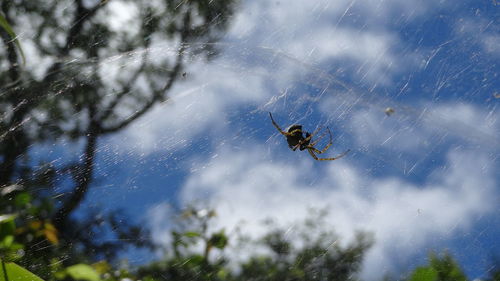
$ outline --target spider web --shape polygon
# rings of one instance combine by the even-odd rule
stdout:
[[[175,205],[195,203],[210,207],[220,205],[221,196],[216,189],[203,189],[195,198],[186,195],[192,175],[202,174],[221,161],[230,161],[231,157],[244,159],[255,145],[268,151],[261,161],[275,162],[285,166],[304,165],[295,163],[309,163],[313,165],[330,165],[341,171],[345,164],[355,166],[361,178],[385,180],[389,177],[399,178],[426,191],[425,183],[440,173],[446,174],[450,168],[447,156],[455,148],[466,152],[478,148],[481,154],[490,153],[489,165],[498,165],[498,159],[493,155],[498,149],[499,139],[490,128],[497,122],[495,108],[487,112],[479,112],[473,108],[471,115],[464,118],[453,111],[453,106],[467,113],[470,107],[460,108],[460,104],[453,104],[452,109],[436,98],[433,91],[410,90],[411,78],[391,87],[367,78],[354,80],[349,70],[323,65],[314,65],[275,49],[261,46],[250,48],[224,43],[214,44],[224,51],[208,64],[201,63],[196,55],[188,56],[192,69],[188,68],[186,82],[180,82],[171,94],[171,99],[158,107],[148,116],[140,120],[123,135],[131,140],[132,148],[117,140],[102,144],[105,150],[123,154],[123,148],[142,155],[153,167],[145,175],[139,164],[134,167],[126,182],[131,188],[124,197],[139,196],[145,192],[161,197]],[[302,124],[306,131],[312,132],[321,126],[330,128],[334,136],[333,145],[322,157],[333,157],[348,149],[350,153],[345,157],[327,164],[316,163],[307,153],[290,151],[283,136],[276,131],[268,117],[268,112],[272,112],[276,121],[283,129],[293,124]],[[141,183],[145,176],[157,177],[159,173],[163,179],[177,179],[181,187],[166,196],[163,182],[145,188]],[[312,189],[325,173],[325,166],[310,168],[320,173],[303,175],[304,184]],[[110,183],[93,196],[106,198],[117,192],[122,192],[119,184]],[[102,63],[106,65],[115,60],[122,67],[133,63],[135,53],[116,56]],[[160,46],[146,50],[153,57],[162,55],[175,54],[175,49]],[[102,169],[116,171],[109,163],[123,158],[104,153]],[[427,211],[426,207],[416,206],[416,215]],[[402,259],[401,267],[409,267],[407,259]],[[319,143],[318,148],[326,145],[326,138]],[[478,120],[485,122],[488,126],[478,126]],[[472,249],[486,249],[481,244]],[[235,176],[236,172],[229,171],[227,176]],[[414,95],[422,95],[424,99],[416,99]],[[198,49],[204,45],[193,45]],[[148,198],[145,202],[156,202]],[[231,220],[223,216],[222,221]],[[426,245],[439,244],[434,241]],[[186,175],[179,180],[179,174]],[[463,238],[457,235],[454,240]],[[225,226],[231,223],[221,222]]]
[[[341,170],[345,164],[356,166],[361,178],[384,179],[390,176],[404,179],[416,185],[421,184],[441,170],[447,170],[446,156],[453,147],[478,147],[482,150],[497,154],[500,140],[487,126],[479,127],[458,116],[432,98],[427,102],[404,97],[413,94],[405,82],[390,89],[372,80],[356,81],[346,71],[324,65],[314,65],[275,49],[266,47],[243,48],[233,44],[221,43],[216,45],[224,51],[209,63],[201,62],[195,54],[189,55],[186,81],[182,81],[173,90],[168,101],[158,106],[148,115],[117,136],[104,139],[98,151],[97,173],[111,175],[112,181],[104,181],[90,194],[90,201],[94,202],[120,194],[125,204],[109,204],[103,210],[126,206],[129,211],[138,212],[150,204],[158,204],[156,197],[179,206],[194,202],[209,207],[218,205],[217,191],[205,190],[196,197],[188,200],[183,198],[190,176],[200,174],[214,165],[214,159],[230,158],[227,153],[243,158],[246,151],[257,145],[267,150],[264,160],[285,165],[332,165]],[[283,136],[276,131],[268,117],[268,112],[272,112],[276,121],[284,129],[293,124],[300,124],[310,133],[321,127],[329,127],[334,135],[333,146],[321,157],[333,157],[348,149],[350,153],[343,158],[327,164],[316,163],[307,153],[290,151]],[[104,68],[114,64],[121,72],[138,61],[143,52],[149,52],[151,57],[175,55],[176,50],[165,45],[138,52],[116,55],[99,63]],[[325,166],[308,169],[319,171],[320,175],[308,174],[302,178],[312,189],[324,173]],[[41,160],[52,153],[62,162],[65,158],[51,147],[34,151]],[[476,119],[494,124],[497,113],[494,108]],[[180,185],[179,189],[165,191],[163,180],[173,180]],[[78,154],[78,148],[63,142],[66,155]],[[145,187],[144,182],[146,177],[155,178],[156,183]],[[128,206],[133,197],[142,198],[137,206]],[[141,263],[149,259],[136,255],[132,262]],[[433,97],[433,92],[419,92],[422,96]],[[326,137],[317,145],[320,149],[326,145]],[[96,65],[91,61],[78,61],[85,64]],[[498,164],[498,159],[494,156],[492,162]],[[148,165],[148,171],[143,170],[142,165]],[[159,233],[164,233],[165,229],[155,229]],[[124,179],[117,174],[128,174]],[[127,161],[139,164],[126,165]],[[409,267],[404,262],[398,266]],[[222,101],[225,95],[229,102]],[[222,222],[226,226],[232,223]]]
[[[484,170],[498,170],[498,151],[499,145],[497,101],[490,93],[492,86],[484,90],[488,97],[478,101],[476,93],[480,87],[473,83],[472,89],[461,90],[460,73],[474,72],[467,66],[452,63],[438,56],[447,50],[447,43],[434,47],[425,61],[425,68],[431,69],[433,63],[447,66],[447,71],[437,69],[436,78],[423,88],[417,69],[399,76],[393,82],[389,74],[376,75],[348,61],[331,61],[316,63],[305,56],[297,57],[275,47],[243,45],[239,42],[211,43],[222,51],[208,63],[192,49],[203,48],[208,44],[191,44],[186,52],[187,76],[172,89],[169,100],[153,108],[150,113],[119,134],[104,138],[99,145],[96,177],[102,180],[92,190],[86,207],[105,206],[104,211],[122,206],[132,213],[140,214],[165,202],[180,206],[191,203],[188,199],[217,207],[231,200],[226,189],[209,186],[194,196],[197,190],[192,185],[203,185],[213,177],[224,185],[227,178],[243,178],[250,182],[248,186],[236,181],[235,202],[244,202],[238,192],[263,183],[254,180],[265,173],[265,168],[248,176],[244,171],[271,164],[278,177],[294,177],[294,173],[281,172],[276,166],[291,170],[298,174],[301,187],[281,190],[311,195],[315,187],[321,195],[343,189],[330,174],[337,176],[345,171],[355,171],[360,178],[369,181],[397,179],[411,190],[432,189],[434,182],[426,185],[429,180],[453,170],[448,157],[453,151],[464,152],[466,162],[476,157]],[[293,124],[301,124],[307,132],[313,132],[321,126],[330,128],[334,136],[333,144],[323,157],[333,157],[346,150],[352,150],[346,157],[332,162],[315,162],[306,152],[290,151],[284,139],[272,125],[267,112],[272,112],[277,123],[284,129]],[[70,71],[74,63],[97,67],[98,71],[111,78],[134,67],[146,51],[150,57],[174,57],[178,49],[161,44],[149,49],[119,54],[98,62],[89,60],[64,61],[63,71]],[[453,217],[453,226],[437,234],[438,238],[422,244],[418,239],[408,238],[409,242],[422,245],[421,252],[439,244],[436,240],[443,239],[475,241],[467,250],[487,250],[482,239],[483,232],[490,233],[486,224],[468,234],[450,235],[463,222]],[[33,148],[35,162],[48,156],[58,161],[65,161],[81,153],[78,145],[73,145],[64,140],[59,143],[60,150],[51,145]],[[358,217],[369,216],[373,208],[359,207],[376,196],[370,185],[364,189],[355,205],[346,203],[344,213],[334,208],[333,221],[343,219],[345,213],[355,213]],[[231,217],[227,212],[222,214],[220,226],[238,225],[239,220],[252,218],[259,209],[255,208]],[[496,72],[483,59],[474,69],[483,68],[484,76],[495,76]],[[462,224],[482,222],[480,217],[489,212],[471,211],[473,217]],[[239,164],[242,168],[234,171],[223,163]],[[395,236],[410,236],[406,231],[395,229]],[[266,201],[263,205],[274,203],[286,205],[286,200]],[[428,212],[417,205],[414,216]],[[458,51],[449,53],[449,57],[468,50],[459,46]],[[434,234],[423,227],[416,229],[430,236]],[[280,198],[269,187],[269,198]],[[94,72],[80,74],[90,81]],[[278,217],[283,216],[287,208],[272,214]],[[166,230],[159,227],[155,229],[160,237]],[[132,113],[124,106],[123,117]],[[317,146],[322,148],[326,143],[325,137]],[[250,159],[253,153],[258,156],[258,161]],[[108,204],[111,198],[123,199]],[[451,92],[463,92],[458,98]],[[322,178],[327,178],[333,182],[323,183]],[[496,174],[492,186],[500,179]],[[340,231],[345,237],[352,233]],[[469,194],[457,192],[459,197]],[[387,193],[388,197],[400,194]],[[467,254],[459,253],[464,260]],[[146,259],[135,258],[139,263]]]
[[[494,150],[500,144],[500,139],[489,131],[458,118],[448,111],[442,111],[439,105],[433,107],[433,101],[423,102],[418,106],[398,98],[408,93],[408,82],[394,89],[394,93],[388,93],[386,88],[366,83],[346,82],[337,77],[347,75],[341,71],[329,71],[300,60],[280,51],[265,47],[257,47],[253,49],[235,48],[226,44],[217,44],[229,50],[222,54],[220,58],[211,64],[217,68],[223,68],[244,77],[258,77],[265,80],[263,84],[270,85],[268,96],[261,103],[238,109],[240,113],[247,116],[244,120],[254,119],[254,115],[266,116],[268,111],[279,115],[280,125],[283,129],[293,124],[302,124],[311,132],[322,126],[329,126],[339,129],[334,132],[337,145],[350,148],[363,157],[379,162],[378,166],[388,166],[397,173],[407,175],[425,167],[420,167],[424,162],[433,161],[439,147],[460,139],[470,144]],[[355,141],[352,137],[357,130],[364,130],[380,138],[379,142],[357,143],[357,147],[351,147]],[[401,148],[407,138],[406,133],[411,136],[419,153],[413,154]],[[389,132],[377,133],[378,128],[372,123],[384,123],[392,128]],[[484,114],[485,121],[494,122],[494,109]],[[276,132],[270,138],[275,144],[284,142]],[[217,62],[237,61],[241,63],[236,67]],[[411,134],[416,131],[429,131],[429,134]],[[432,92],[418,92],[422,95],[432,97]],[[228,122],[236,127],[246,126],[230,121]],[[283,79],[275,73],[283,74],[289,79]],[[387,155],[398,155],[398,157],[387,157]],[[358,122],[351,121],[359,116]]]

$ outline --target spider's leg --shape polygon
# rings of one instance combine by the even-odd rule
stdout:
[[[308,151],[312,157],[316,160],[321,161],[327,161],[336,160],[345,156],[350,150],[348,150],[341,154],[335,157],[327,158],[319,158],[316,156],[311,148],[308,148]]]
[[[321,154],[327,151],[332,144],[332,136],[331,132],[327,126],[327,131],[329,134],[329,143],[322,149],[324,150],[320,150],[314,147],[314,145],[318,142],[316,141],[312,143],[313,144],[307,146],[307,149],[310,154],[315,160],[322,161],[327,161],[336,160],[345,156],[350,150],[350,149],[335,157],[327,158],[318,158],[315,153]]]
[[[322,151],[312,146],[308,146],[305,148],[310,149],[316,153],[320,154],[324,153]]]
[[[318,141],[319,140],[326,134],[326,132],[319,138],[315,141],[307,146],[308,148],[313,150],[316,153],[321,154],[327,151],[332,144],[332,136],[331,132],[327,126],[327,131],[329,134],[329,143],[321,150],[318,149],[314,147]]]
[[[269,115],[271,119],[272,123],[275,127],[282,135],[287,136],[291,135],[292,134],[283,131],[275,121],[272,116],[271,112],[269,112]]]
[[[307,137],[303,139],[300,143],[303,144],[311,140],[314,135],[316,135],[321,128],[322,127],[318,127],[316,130]]]
[[[311,156],[316,160],[320,160],[319,159],[314,153],[313,150],[308,147],[307,151],[308,151]]]
[[[325,136],[327,132],[324,132],[322,135],[309,145],[311,146],[312,147],[313,147]],[[328,130],[328,127],[327,128]]]

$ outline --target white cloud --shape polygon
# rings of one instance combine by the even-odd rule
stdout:
[[[164,203],[161,203],[147,210],[147,216],[149,219],[148,223],[151,228],[151,232],[155,234],[162,234],[160,235],[155,235],[153,238],[155,242],[160,244],[166,246],[171,244],[171,239],[170,230],[171,232],[172,219],[176,211],[168,204]],[[163,252],[160,254],[164,254]]]
[[[152,111],[132,125],[122,135],[114,140],[120,143],[123,149],[128,150],[132,147],[136,153],[150,153],[154,151],[170,152],[175,149],[188,145],[195,135],[204,132],[211,134],[223,131],[226,127],[228,110],[231,106],[256,104],[261,102],[265,99],[264,81],[262,76],[248,75],[243,76],[236,72],[216,66],[204,66],[194,63],[190,66],[198,68],[194,75],[204,78],[191,80],[187,83],[181,83],[175,87],[168,101],[155,107]],[[123,142],[124,138],[129,141]]]
[[[498,24],[493,21],[494,20],[488,21],[482,18],[477,13],[475,18],[460,18],[457,22],[455,26],[455,33],[459,36],[463,37],[467,40],[473,40],[481,45],[482,48],[486,53],[491,54],[497,57],[500,56],[500,48],[497,47],[500,45],[500,36],[498,33]]]
[[[488,110],[475,105],[464,103],[450,103],[446,104],[431,104],[424,108],[429,109],[421,115],[424,120],[427,131],[446,129],[447,133],[468,143],[479,145],[483,148],[495,149],[499,148],[500,140],[498,133],[500,130],[500,113],[494,109]]]
[[[410,22],[423,15],[428,16],[434,12],[447,6],[446,2],[426,1],[415,2],[400,0],[394,0],[382,1],[378,0],[360,1],[353,0],[329,1],[323,0],[313,1],[301,0],[291,2],[273,1],[246,1],[237,14],[228,36],[229,40],[236,39],[234,43],[242,42],[246,45],[271,47],[290,54],[302,60],[318,63],[334,59],[347,58],[351,59],[362,65],[366,64],[373,65],[377,69],[384,69],[377,64],[383,66],[391,63],[394,67],[403,66],[411,61],[411,54],[396,55],[395,51],[402,45],[396,33],[399,32],[391,27],[395,18],[401,23]]]
[[[232,43],[268,47],[287,53],[298,59],[314,64],[343,59],[351,60],[357,64],[362,75],[369,75],[371,80],[376,80],[386,72],[393,72],[412,61],[412,56],[408,53],[403,56],[398,56],[395,52],[401,44],[397,36],[386,27],[388,23],[388,14],[402,13],[403,17],[409,19],[414,15],[419,14],[427,8],[428,4],[409,5],[407,1],[390,1],[382,4],[378,1],[364,1],[360,3],[347,1],[317,1],[313,3],[309,1],[295,1],[286,3],[263,1],[248,1],[237,15],[228,38]],[[358,25],[366,24],[362,29],[351,24],[345,24],[341,21],[354,16],[359,16],[361,21]]]
[[[499,35],[495,35],[489,34],[482,38],[482,41],[484,49],[488,52],[497,55],[495,56],[500,56],[500,48],[497,46],[500,46],[500,37]]]
[[[360,229],[373,231],[377,242],[368,254],[363,271],[365,279],[378,278],[383,274],[381,267],[390,270],[394,263],[394,251],[411,253],[433,242],[437,238],[446,239],[471,226],[476,216],[487,214],[495,204],[494,164],[487,156],[487,152],[448,147],[447,158],[419,185],[403,177],[374,177],[367,172],[371,167],[350,165],[349,156],[339,161],[316,163],[306,154],[292,153],[278,158],[260,144],[251,144],[249,151],[235,151],[227,145],[218,146],[211,159],[188,159],[187,163],[195,163],[202,168],[193,170],[182,187],[181,202],[188,203],[198,200],[206,200],[208,205],[217,206],[219,227],[232,228],[244,221],[245,232],[255,237],[266,232],[261,220],[271,217],[280,225],[293,224],[307,217],[309,207],[326,208],[329,212],[329,222],[344,239],[352,238],[354,231]],[[142,147],[133,151],[169,151],[188,146],[201,132],[220,133],[229,144],[227,113],[238,106],[265,107],[261,104],[296,98],[290,94],[280,95],[276,90],[302,83],[298,75],[315,71],[302,63],[313,65],[344,59],[354,61],[368,79],[375,80],[387,73],[411,66],[405,63],[413,60],[408,53],[398,54],[402,43],[396,34],[385,28],[390,14],[398,13],[407,20],[424,13],[433,4],[391,0],[387,1],[319,1],[312,5],[309,1],[277,2],[248,1],[236,17],[236,22],[227,38],[228,44],[221,44],[225,53],[212,64],[191,63],[188,72],[189,82],[173,89],[170,102],[161,105],[126,131],[125,137]],[[410,153],[424,159],[441,138],[457,138],[464,144],[478,144],[485,150],[496,149],[498,130],[498,114],[467,104],[430,104],[409,107],[395,106],[394,100],[382,99],[372,102],[371,92],[367,90],[362,93],[351,91],[345,95],[335,92],[336,99],[314,103],[331,120],[347,114],[351,117],[345,129],[355,142],[351,147],[369,147],[369,153],[377,153],[377,147],[387,147],[396,154],[378,154],[385,157],[402,158],[400,153]],[[360,29],[337,23],[344,13],[355,12],[363,17],[368,25]],[[383,111],[389,102],[396,109],[396,113],[387,118]],[[299,63],[280,55],[281,51],[292,55]],[[165,229],[158,228],[155,232],[165,238]],[[423,113],[414,108],[426,109]]]
[[[202,200],[216,207],[219,215],[217,227],[232,229],[238,225],[243,228],[244,233],[256,237],[265,233],[267,228],[260,223],[265,219],[271,218],[282,226],[299,222],[308,216],[309,208],[324,208],[329,211],[328,222],[345,240],[350,240],[355,230],[366,230],[375,233],[376,243],[367,256],[362,275],[368,280],[382,276],[381,268],[390,269],[395,261],[391,251],[412,253],[433,242],[436,236],[442,239],[447,239],[470,226],[476,216],[487,214],[496,205],[494,191],[494,166],[487,156],[476,152],[461,150],[450,151],[445,165],[446,169],[432,175],[420,186],[401,178],[373,178],[362,169],[350,165],[348,158],[314,165],[312,159],[296,154],[290,157],[300,157],[294,161],[273,161],[263,146],[255,145],[251,152],[233,152],[222,150],[200,170],[190,175],[182,190],[181,200],[186,203]]]
[[[365,28],[381,29],[383,25],[388,24],[391,19],[390,15],[396,15],[408,20],[424,14],[428,15],[429,10],[439,5],[443,7],[445,4],[432,1],[411,2],[403,0],[394,0],[382,1],[378,0],[358,1],[347,0],[335,1],[321,0],[315,1],[299,0],[294,2],[272,1],[245,1],[237,15],[231,30],[232,35],[238,38],[251,37],[258,37],[259,41],[271,43],[275,38],[288,38],[287,40],[300,40],[302,36],[313,33],[318,24],[330,26],[333,32],[343,21],[349,21],[350,16],[359,17],[361,24],[366,23]]]
[[[224,130],[226,111],[240,105],[262,107],[263,103],[288,88],[302,82],[299,78],[316,71],[308,65],[326,64],[346,60],[355,63],[349,70],[355,72],[360,81],[366,79],[378,84],[390,83],[391,74],[413,65],[414,59],[410,53],[399,54],[397,50],[402,46],[396,32],[389,30],[388,23],[389,14],[400,14],[406,21],[420,15],[434,4],[429,0],[415,5],[402,0],[378,1],[325,1],[319,0],[313,3],[309,1],[278,2],[260,1],[245,1],[237,12],[230,30],[223,43],[219,45],[223,50],[222,55],[208,65],[196,60],[187,62],[189,82],[183,85],[176,85],[170,94],[171,101],[159,106],[128,129],[125,134],[121,134],[117,140],[121,143],[126,139],[125,149],[139,153],[149,153],[160,150],[170,151],[188,145],[192,137],[202,132]],[[161,56],[174,51],[170,46],[160,46],[151,50],[152,57]],[[341,22],[358,16],[365,24],[362,29],[352,23]]]
[[[491,151],[497,149],[500,142],[498,135],[500,128],[500,114],[494,110],[486,111],[480,107],[472,104],[458,103],[427,103],[419,106],[420,110],[390,101],[382,99],[379,104],[374,103],[367,107],[361,102],[359,108],[352,109],[349,113],[348,130],[354,138],[355,146],[376,150],[383,149],[400,152],[417,154],[422,158],[422,152],[430,150],[438,144],[442,144],[446,141],[458,140],[463,144],[478,145],[483,149]],[[334,97],[319,107],[324,114],[329,114],[329,110],[333,104],[339,104],[345,97],[341,96],[340,100]],[[384,113],[383,108],[384,102],[393,105],[395,112],[389,116]]]

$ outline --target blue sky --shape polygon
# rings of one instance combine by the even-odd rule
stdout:
[[[463,265],[471,278],[481,277],[490,266],[490,254],[500,254],[500,211],[499,164],[500,130],[497,94],[499,90],[500,27],[497,1],[415,1],[397,0],[335,1],[317,0],[275,1],[256,0],[242,2],[224,39],[217,44],[222,53],[210,64],[195,55],[189,58],[186,78],[172,89],[169,101],[155,107],[152,111],[122,133],[99,140],[97,181],[85,207],[120,208],[151,224],[156,241],[167,243],[173,206],[184,206],[191,203],[217,207],[218,216],[215,227],[231,230],[238,226],[255,238],[267,231],[262,221],[269,217],[292,232],[312,208],[329,210],[325,227],[332,228],[348,243],[357,229],[374,232],[376,242],[364,261],[362,276],[367,280],[423,263],[429,251],[449,249]],[[292,152],[270,121],[267,112],[271,112],[282,128],[298,123],[311,132],[320,125],[330,126],[335,142],[326,154],[329,158],[351,148],[348,156],[335,161],[317,162],[305,152]],[[113,1],[108,8],[118,14],[108,19],[118,26],[136,11],[119,1]],[[112,57],[102,66],[111,73],[134,61],[134,56]],[[171,56],[176,53],[168,43],[157,41],[149,51],[153,56]],[[387,117],[383,110],[392,107],[395,113]]]

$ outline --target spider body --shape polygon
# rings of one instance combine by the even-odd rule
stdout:
[[[310,144],[311,138],[309,138],[311,134],[307,132],[303,132],[302,129],[302,125],[295,124],[295,125],[290,126],[288,129],[288,134],[286,135],[286,139],[289,146],[292,150],[296,150],[298,147],[301,151],[306,149],[309,144]]]
[[[315,154],[321,154],[327,151],[332,144],[332,136],[330,131],[328,127],[326,132],[322,134],[319,138],[312,142],[312,137],[317,134],[320,128],[312,133],[307,132],[302,130],[302,125],[296,124],[293,125],[288,128],[287,132],[283,131],[280,127],[274,120],[271,113],[269,113],[272,123],[279,132],[286,137],[287,142],[290,148],[294,151],[298,148],[300,150],[307,150],[312,157],[316,160],[320,161],[331,160],[335,160],[340,158],[346,155],[350,150],[348,150],[341,154],[335,157],[327,158],[320,158]],[[329,134],[329,143],[321,150],[317,149],[315,146],[321,139],[327,133]]]

